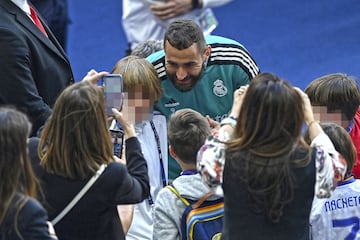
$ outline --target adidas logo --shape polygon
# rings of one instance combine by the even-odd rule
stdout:
[[[181,104],[172,98],[168,101],[168,102],[163,105],[166,107],[174,107],[179,105]]]

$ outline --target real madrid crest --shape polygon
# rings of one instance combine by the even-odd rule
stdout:
[[[218,79],[219,80],[214,81],[213,93],[217,96],[219,97],[223,97],[223,96],[227,95],[228,91],[228,90],[225,85],[224,85],[222,80]]]

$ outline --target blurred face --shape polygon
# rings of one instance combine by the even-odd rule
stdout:
[[[188,91],[194,87],[196,83],[200,80],[205,69],[205,62],[207,61],[210,54],[210,47],[207,48],[204,53],[198,53],[196,42],[187,49],[179,50],[172,46],[171,46],[169,42],[165,42],[166,63],[166,69],[167,75],[177,89],[181,91]]]
[[[313,106],[313,108],[314,116],[315,120],[319,121],[323,123],[329,123],[327,122],[335,123],[343,127],[344,128],[348,127],[349,123],[349,121],[343,118],[342,113],[338,112],[328,112],[327,107],[325,106]]]
[[[124,92],[124,98],[122,111],[124,115],[130,122],[139,123],[143,121],[151,120],[150,119],[152,111],[152,104],[149,97],[149,90],[142,87],[143,86],[139,86],[137,87],[136,87],[134,92]]]

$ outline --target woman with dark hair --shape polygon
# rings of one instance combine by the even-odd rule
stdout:
[[[117,210],[117,204],[131,204],[140,202],[149,196],[149,183],[146,162],[141,152],[140,144],[135,135],[135,130],[133,124],[125,120],[121,112],[113,109],[114,116],[122,126],[125,134],[126,165],[116,162],[113,155],[111,137],[105,109],[105,102],[103,92],[95,85],[89,81],[83,81],[73,84],[64,90],[55,103],[52,114],[41,133],[40,140],[37,147],[36,142],[31,144],[32,155],[37,155],[33,152],[38,150],[39,159],[33,163],[35,168],[36,174],[40,179],[44,198],[44,206],[48,211],[50,220],[54,221],[67,206],[92,178],[98,177],[96,181],[54,227],[60,239],[92,240],[109,239],[117,240],[125,238]],[[102,173],[97,172],[104,168]]]
[[[22,239],[37,239],[41,240],[52,239],[48,231],[47,214],[44,208],[34,199],[36,190],[34,176],[28,156],[27,147],[27,140],[31,130],[31,125],[27,117],[22,113],[14,109],[4,107],[0,107],[0,174],[1,178],[0,185],[0,239],[9,239],[13,240]]]
[[[310,102],[307,96],[300,89],[292,87],[289,83],[270,73],[264,73],[255,77],[248,87],[242,87],[234,93],[235,102],[229,119],[223,120],[219,135],[226,141],[226,134],[231,135],[229,140],[224,143],[211,137],[199,153],[199,166],[206,181],[216,185],[221,183],[224,194],[225,206],[224,225],[222,239],[236,239],[240,238],[249,239],[309,239],[309,217],[314,194],[319,197],[329,197],[337,182],[343,179],[346,163],[340,159],[331,142],[318,123],[314,119]],[[308,126],[310,138],[312,142],[310,147],[302,138],[302,129],[304,122]],[[216,167],[213,172],[209,167],[212,163]],[[218,173],[214,178],[210,177],[214,172]]]

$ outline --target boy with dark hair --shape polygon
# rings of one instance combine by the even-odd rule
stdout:
[[[203,144],[205,140],[209,135],[211,130],[206,118],[199,113],[191,109],[183,109],[175,112],[170,118],[168,124],[168,140],[170,144],[169,151],[172,157],[178,162],[182,169],[181,175],[173,181],[172,185],[183,198],[194,200],[198,200],[211,191],[202,181],[200,174],[196,171],[196,160],[197,152]],[[186,206],[181,199],[168,188],[166,187],[160,191],[155,204],[154,230],[153,239],[179,239],[183,238],[181,228],[181,219]],[[210,196],[207,200],[212,200],[219,199],[219,196]]]
[[[314,109],[314,117],[321,122],[333,122],[338,124],[345,128],[349,134],[355,147],[357,154],[357,161],[354,165],[352,172],[356,178],[360,178],[360,107],[359,109],[360,101],[360,93],[357,81],[353,78],[343,73],[334,73],[322,76],[314,80],[306,87],[305,92],[308,96]]]

